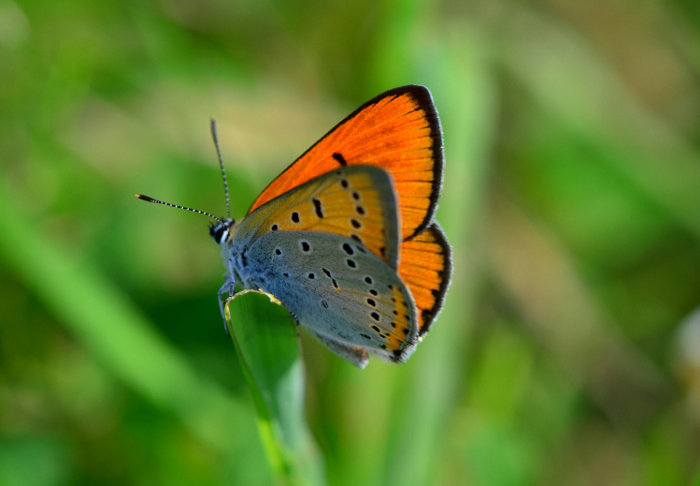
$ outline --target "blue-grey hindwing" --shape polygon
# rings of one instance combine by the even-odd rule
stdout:
[[[380,258],[352,239],[331,233],[308,231],[278,231],[265,234],[253,241],[246,251],[246,266],[237,270],[247,287],[259,288],[277,297],[302,325],[322,338],[331,339],[340,346],[360,346],[383,358],[395,361],[405,361],[413,350],[417,339],[417,324],[412,297],[395,270]],[[395,345],[399,336],[400,346]]]

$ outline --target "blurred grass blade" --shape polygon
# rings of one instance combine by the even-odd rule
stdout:
[[[599,54],[569,26],[535,14],[531,11],[513,8],[509,17],[513,37],[502,52],[504,66],[542,107],[553,116],[556,126],[565,127],[583,140],[586,145],[597,148],[599,160],[609,165],[628,181],[634,184],[700,241],[700,189],[700,154],[695,146],[683,133],[636,99],[620,81],[619,76]]]
[[[467,263],[474,244],[482,201],[486,191],[490,152],[494,139],[496,119],[496,94],[492,77],[486,66],[487,55],[480,46],[484,44],[476,28],[466,22],[452,26],[450,39],[435,48],[429,62],[420,66],[430,75],[425,81],[433,92],[443,125],[446,158],[444,192],[437,217],[445,231],[453,248],[453,275],[445,306],[434,328],[405,367],[409,371],[398,384],[397,395],[402,403],[392,418],[390,440],[387,448],[383,484],[421,485],[433,483],[444,449],[445,436],[449,433],[448,419],[459,385],[463,381],[467,359],[462,353],[462,346],[472,331],[478,289],[475,269]],[[445,212],[443,208],[461,208]]]
[[[321,462],[305,422],[304,403],[305,384],[303,367],[300,357],[296,324],[286,309],[271,296],[262,292],[247,290],[234,295],[226,304],[226,317],[229,330],[236,348],[257,409],[259,430],[270,464],[279,483],[288,485],[307,484],[319,485],[324,483]]]
[[[40,225],[27,223],[5,194],[0,191],[0,256],[42,301],[46,306],[90,353],[93,358],[128,386],[144,396],[157,406],[173,412],[196,438],[223,455],[234,480],[247,484],[263,484],[270,480],[263,467],[251,467],[257,464],[263,465],[262,452],[250,425],[253,419],[249,407],[238,401],[215,383],[196,373],[182,355],[153,330],[149,322],[122,293],[95,269],[86,264],[73,261],[57,247],[55,238],[48,238],[37,229]]]

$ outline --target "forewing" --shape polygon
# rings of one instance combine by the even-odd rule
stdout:
[[[394,178],[398,195],[398,205],[402,216],[401,238],[406,239],[419,234],[428,226],[434,215],[442,184],[443,159],[442,138],[440,122],[430,93],[426,87],[411,85],[390,90],[367,102],[342,121],[292,164],[265,189],[250,208],[249,213],[271,200],[313,178],[339,167],[358,165],[373,165],[388,171]]]

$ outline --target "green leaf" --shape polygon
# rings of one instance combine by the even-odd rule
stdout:
[[[296,323],[286,309],[270,294],[252,290],[246,290],[236,294],[226,302],[225,309],[228,328],[237,351],[256,406],[260,435],[275,476],[280,484],[321,484],[325,483],[321,462],[305,422],[304,405],[304,371],[300,356]]]

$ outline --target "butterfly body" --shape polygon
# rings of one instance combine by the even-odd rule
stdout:
[[[387,91],[364,104],[341,122],[283,172],[256,199],[245,218],[238,222],[198,211],[219,222],[210,226],[210,235],[220,246],[228,277],[219,295],[223,315],[222,295],[232,295],[236,284],[270,293],[282,302],[295,319],[331,351],[362,368],[368,363],[370,353],[388,361],[405,362],[439,314],[451,276],[451,249],[439,225],[433,220],[442,182],[442,136],[438,118],[428,89],[420,86],[406,86]],[[138,195],[141,199],[173,205]]]

